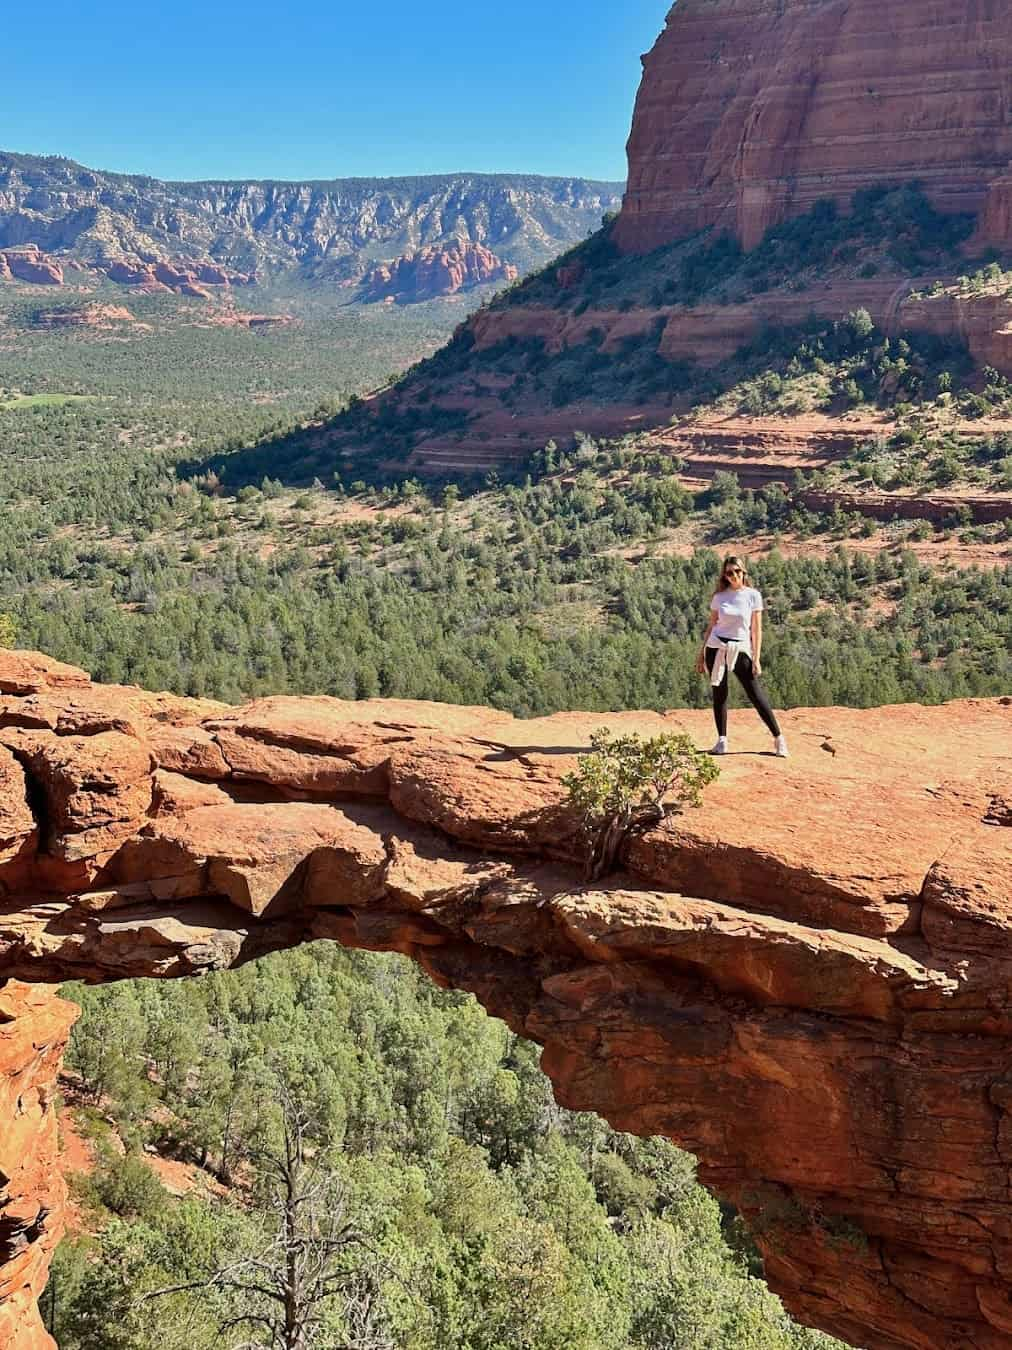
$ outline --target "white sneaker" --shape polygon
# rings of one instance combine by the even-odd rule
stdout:
[[[708,753],[715,755],[722,755],[728,753],[728,740],[727,736],[719,736],[715,744]]]
[[[774,741],[775,749],[775,753],[777,757],[785,758],[789,757],[789,753],[786,740],[783,734],[776,736]]]

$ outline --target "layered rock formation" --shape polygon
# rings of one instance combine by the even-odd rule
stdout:
[[[934,295],[917,289],[923,281],[874,278],[837,279],[797,289],[770,291],[739,303],[719,304],[557,308],[534,303],[496,304],[472,314],[466,326],[471,356],[449,386],[445,377],[426,406],[434,410],[465,409],[469,419],[464,433],[446,433],[432,417],[433,432],[421,432],[406,461],[390,465],[424,475],[484,471],[510,461],[520,464],[552,438],[567,441],[576,427],[591,435],[609,437],[662,428],[670,445],[709,439],[719,449],[720,433],[698,435],[695,415],[673,416],[671,400],[622,404],[597,402],[593,379],[576,392],[573,403],[559,409],[530,396],[504,407],[503,388],[511,382],[495,370],[496,348],[512,341],[527,348],[542,342],[548,356],[592,342],[603,356],[621,357],[625,344],[649,343],[668,361],[691,360],[706,366],[718,365],[768,328],[803,325],[812,315],[834,320],[863,307],[891,338],[915,331],[963,340],[976,363],[1012,376],[1012,297],[1001,286],[978,293],[960,289],[955,277]],[[1004,519],[1010,512],[1006,494],[993,494],[972,507],[978,522]],[[833,437],[842,459],[857,441],[851,415],[834,418]],[[939,512],[934,506],[914,500],[890,510],[886,501],[868,514],[910,514],[937,520]],[[824,459],[821,431],[815,445],[800,417],[790,442],[794,449],[809,447]],[[790,483],[799,465],[790,453],[765,479]],[[393,398],[405,409],[418,394],[417,385],[405,394],[396,389],[375,399],[377,409]],[[968,424],[963,430],[970,436],[983,432]],[[721,463],[718,468],[739,472],[738,466]],[[745,433],[736,443],[747,443],[753,438]],[[863,510],[863,498],[853,504]]]
[[[939,210],[985,212],[987,240],[1008,247],[1008,181],[996,183],[1012,162],[1012,95],[1007,74],[1012,62],[1012,32],[1003,0],[918,0],[917,4],[883,3],[879,0],[678,0],[660,37],[646,57],[628,145],[630,178],[614,237],[627,251],[646,251],[710,225],[735,233],[747,248],[757,243],[767,228],[827,197],[845,206],[857,188],[919,180]]]
[[[58,1164],[58,1127],[55,1101],[57,1072],[77,1010],[72,1004],[54,997],[48,989],[9,981],[0,990],[0,1250],[0,1346],[28,1350],[55,1350],[55,1344],[44,1330],[37,1303],[46,1283],[50,1258],[62,1233],[66,1188]]]
[[[372,267],[377,256],[397,257],[431,246],[452,247],[461,240],[490,247],[510,263],[524,269],[538,265],[582,238],[619,204],[622,184],[524,175],[454,175],[391,179],[354,179],[299,183],[257,182],[164,183],[156,179],[90,170],[67,159],[0,153],[0,248],[31,243],[56,255],[102,266],[114,259],[141,271],[160,260],[177,269],[199,265],[264,276],[297,269],[310,282],[358,281]],[[214,284],[206,274],[184,284]]]
[[[360,298],[370,302],[390,300],[400,303],[410,303],[454,294],[484,284],[513,282],[518,276],[518,270],[482,245],[467,241],[462,241],[447,248],[429,247],[380,265],[367,274],[361,285]]]
[[[120,258],[109,261],[97,261],[91,265],[91,270],[105,274],[109,279],[123,285],[134,286],[148,292],[165,291],[206,299],[213,293],[207,287],[246,286],[255,284],[256,274],[238,272],[207,262],[176,259],[150,262]]]
[[[64,281],[64,272],[60,263],[42,252],[37,246],[31,245],[20,248],[4,250],[0,254],[0,280],[17,280],[37,285],[62,285]]]
[[[109,327],[122,323],[132,323],[136,322],[131,312],[124,306],[101,304],[87,304],[72,308],[45,309],[36,314],[34,321],[38,327],[54,329],[81,328],[102,328]]]
[[[148,291],[166,291],[209,299],[213,288],[253,285],[256,279],[255,274],[238,272],[206,261],[181,260],[143,261],[115,257],[96,259],[85,264],[75,260],[67,260],[77,274],[105,277],[114,282]],[[42,251],[35,243],[0,251],[0,280],[25,282],[37,285],[63,285],[67,279],[63,261]]]
[[[746,1214],[766,1259],[768,1278],[797,1316],[875,1350],[952,1345],[998,1350],[1012,1337],[1012,1116],[1012,838],[1011,701],[995,700],[869,710],[797,710],[785,716],[795,758],[773,759],[757,722],[742,738],[757,751],[730,757],[702,807],[632,840],[621,872],[592,887],[580,883],[579,848],[560,780],[599,723],[645,732],[709,730],[704,713],[564,714],[525,723],[487,709],[388,701],[274,698],[237,708],[91,684],[82,673],[30,653],[0,654],[0,977],[34,982],[198,973],[317,937],[411,955],[439,982],[474,991],[490,1011],[544,1046],[544,1066],[566,1106],[599,1111],[619,1128],[671,1137],[699,1155],[702,1179]],[[67,1019],[59,1009],[41,1036],[28,1009],[6,1025],[20,1050],[8,1058],[20,1101],[3,1130],[29,1132],[17,1156],[52,1148],[41,1102]],[[5,1276],[29,1297],[56,1233],[58,1202],[31,1168],[0,1211],[0,1231],[18,1231]],[[24,1319],[8,1345],[38,1345]],[[31,998],[9,983],[8,999]]]

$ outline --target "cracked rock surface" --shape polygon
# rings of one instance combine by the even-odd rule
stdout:
[[[84,673],[32,652],[0,652],[0,981],[0,1346],[49,1346],[34,1306],[62,1220],[51,1090],[74,1011],[41,987],[65,980],[194,975],[317,938],[410,955],[441,983],[473,991],[489,1011],[544,1046],[543,1064],[565,1106],[597,1111],[622,1130],[667,1136],[698,1155],[702,1180],[743,1211],[764,1254],[768,1279],[796,1317],[867,1348],[1012,1347],[1012,700],[968,700],[937,707],[794,710],[784,716],[793,758],[777,761],[750,713],[735,713],[735,747],[701,807],[631,840],[621,872],[587,887],[561,781],[600,724],[649,734],[686,729],[701,745],[711,737],[708,713],[563,714],[524,722],[490,709],[383,700],[349,703],[321,697],[265,698],[241,708],[92,683]]]

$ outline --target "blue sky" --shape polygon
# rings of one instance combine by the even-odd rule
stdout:
[[[501,7],[301,0],[286,5],[264,0],[178,0],[171,4],[130,0],[55,0],[41,11],[30,5],[11,5],[4,14],[4,59],[0,85],[0,149],[69,156],[94,167],[172,178],[253,177],[292,179],[470,171],[547,173],[618,179],[625,177],[625,148],[641,57],[661,29],[668,6],[663,0],[523,0]]]

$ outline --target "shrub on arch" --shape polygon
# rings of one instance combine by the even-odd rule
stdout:
[[[620,849],[630,833],[658,823],[665,815],[680,812],[688,806],[700,806],[702,790],[719,775],[719,767],[710,756],[697,750],[687,734],[665,734],[644,740],[637,734],[614,737],[605,727],[592,733],[590,752],[579,757],[577,768],[562,779],[568,795],[568,804],[579,814],[586,845],[586,879],[595,880],[615,867]]]

